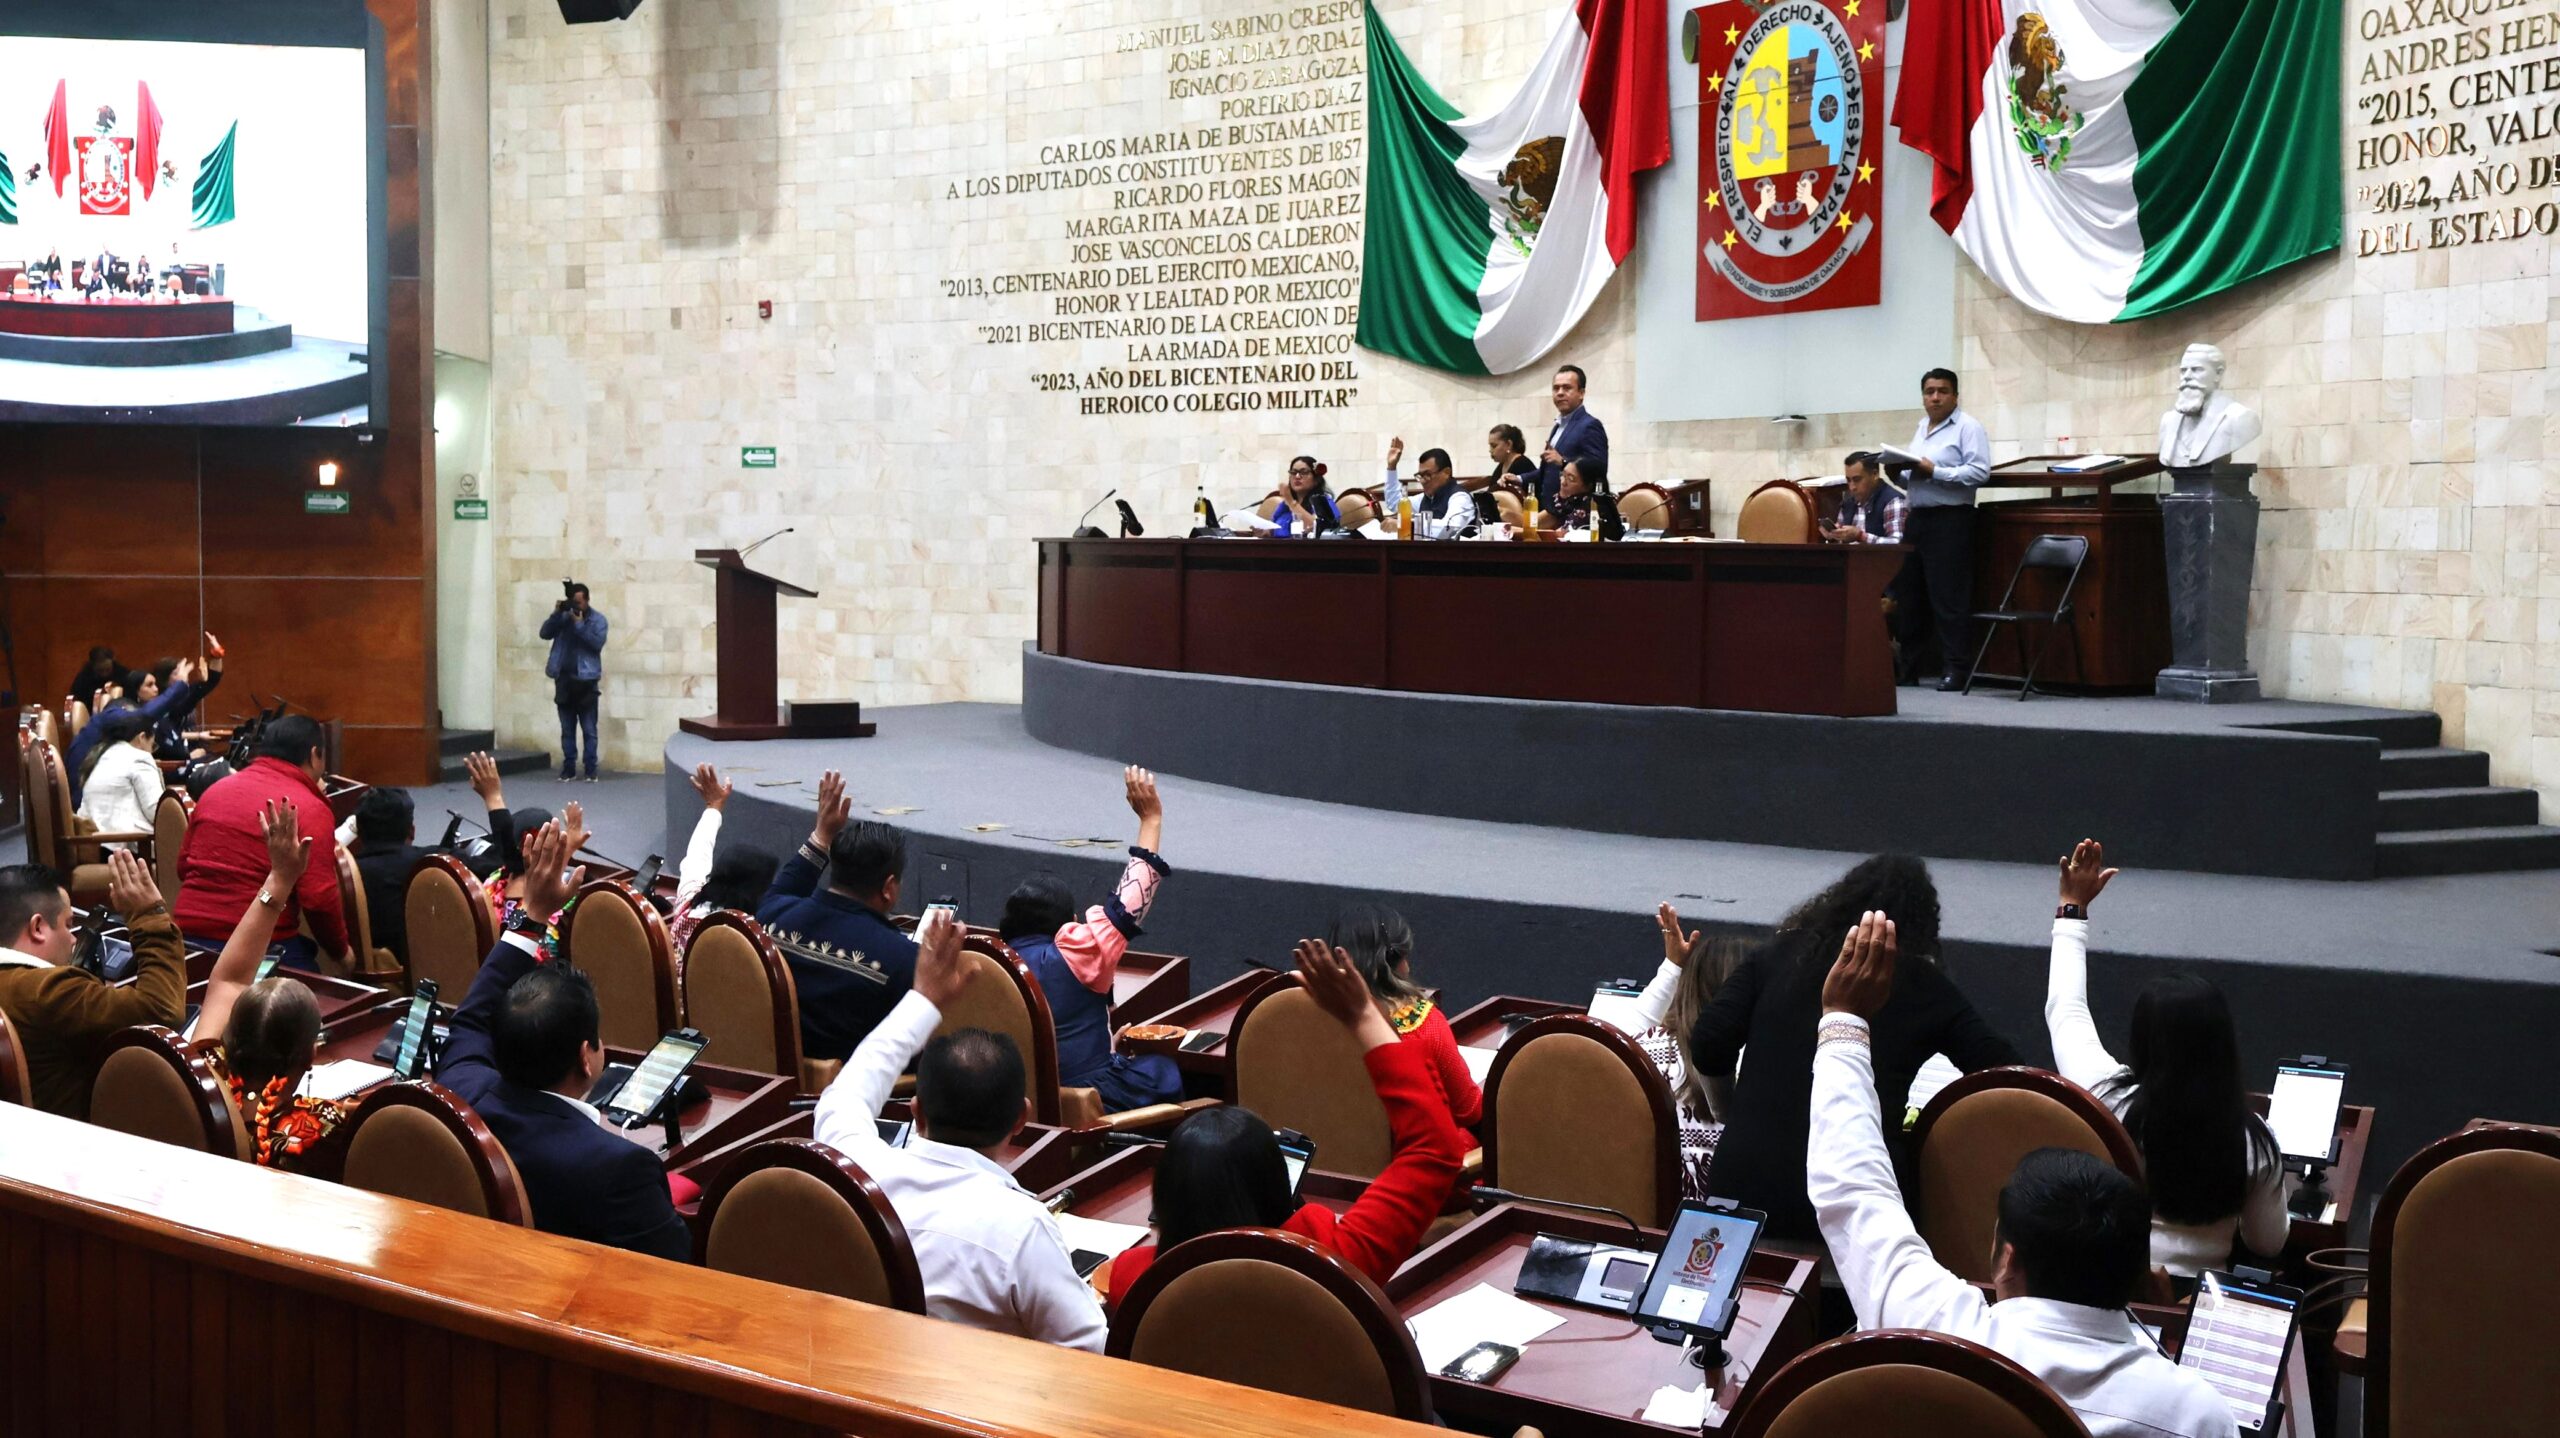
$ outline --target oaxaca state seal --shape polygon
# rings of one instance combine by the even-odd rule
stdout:
[[[1701,97],[1698,320],[1867,305],[1879,302],[1883,145],[1870,103],[1883,95],[1884,0],[1725,0],[1696,10]]]

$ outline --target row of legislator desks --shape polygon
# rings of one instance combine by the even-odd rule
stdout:
[[[1904,558],[1900,548],[1714,543],[1543,544],[1109,539],[1040,541],[1040,652],[1123,667],[1427,693],[1842,716],[1892,715],[1896,707],[1889,645],[1878,605]]]

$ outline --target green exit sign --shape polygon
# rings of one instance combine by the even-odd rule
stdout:
[[[778,467],[778,449],[773,446],[748,446],[742,448],[742,468],[770,468]]]
[[[333,489],[311,489],[305,491],[304,512],[309,515],[344,515],[350,512],[350,497],[346,492]]]
[[[488,500],[478,498],[459,498],[453,502],[453,518],[458,521],[486,521],[489,515]]]

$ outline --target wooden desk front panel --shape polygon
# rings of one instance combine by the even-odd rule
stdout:
[[[2145,495],[2115,495],[2103,507],[2097,498],[2020,500],[1982,505],[1976,520],[1975,602],[1978,611],[1995,609],[2029,544],[2043,534],[2077,535],[2089,541],[2089,554],[2075,592],[2076,630],[2092,688],[2148,693],[2171,658],[2164,533],[2158,499]],[[2008,626],[1984,660],[1988,670],[2011,674],[2020,673],[2019,626]],[[2069,641],[2057,633],[2038,683],[2072,684]],[[2021,584],[2017,608],[2050,607],[2055,591],[2033,579]]]
[[[1042,652],[1101,664],[1401,691],[1580,702],[1862,715],[1894,713],[1889,654],[1878,604],[1901,554],[1809,546],[1407,544],[1343,542],[1041,540]]]
[[[161,1433],[207,1438],[298,1438],[302,1435],[631,1435],[904,1438],[1068,1438],[1107,1430],[1123,1438],[1393,1438],[1427,1429],[547,1235],[164,1145],[5,1104],[0,1108],[0,1358],[0,1432],[32,1434]]]

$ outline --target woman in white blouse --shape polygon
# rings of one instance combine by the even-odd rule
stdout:
[[[86,780],[78,815],[90,821],[97,832],[150,832],[166,784],[153,752],[153,722],[138,707],[113,712],[103,721],[96,759]],[[119,843],[109,847],[128,850],[131,844]]]
[[[1683,1197],[1705,1199],[1708,1173],[1732,1084],[1732,1075],[1705,1076],[1689,1058],[1689,1040],[1700,1014],[1727,978],[1750,956],[1751,941],[1733,936],[1701,937],[1697,931],[1683,932],[1677,910],[1666,901],[1656,910],[1665,955],[1636,1004],[1649,1027],[1634,1037],[1666,1079],[1678,1104],[1681,1131]]]
[[[2118,871],[2104,867],[2103,847],[2086,839],[2061,863],[2060,904],[2054,926],[2046,1014],[2057,1068],[2063,1076],[2093,1092],[2123,1120],[2142,1157],[2153,1206],[2151,1260],[2182,1282],[2231,1262],[2235,1238],[2254,1254],[2273,1260],[2283,1249],[2289,1227],[2284,1166],[2272,1134],[2250,1109],[2229,1008],[2219,988],[2195,973],[2170,973],[2152,981],[2138,998],[2133,1011],[2129,1063],[2114,1058],[2097,1034],[2087,997],[2087,909]]]

